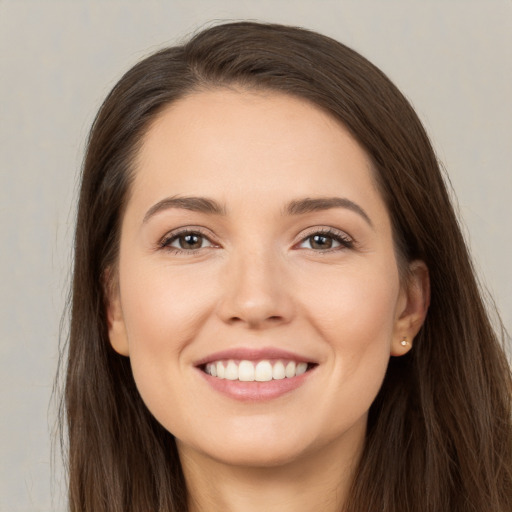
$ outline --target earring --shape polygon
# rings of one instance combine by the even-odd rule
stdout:
[[[403,347],[407,346],[409,343],[406,339],[406,337],[404,337],[402,341],[400,343]]]

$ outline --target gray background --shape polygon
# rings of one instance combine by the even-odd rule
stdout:
[[[58,355],[59,324],[68,286],[77,175],[89,126],[102,99],[127,67],[164,44],[171,44],[212,20],[255,19],[301,25],[329,34],[355,48],[381,67],[412,101],[429,132],[457,193],[463,224],[481,279],[494,295],[507,328],[512,327],[512,199],[512,0],[404,0],[312,1],[293,0],[84,1],[0,1],[0,262],[0,411],[0,512],[64,510],[64,486],[58,458],[51,472],[50,434],[55,418],[55,408],[49,404]]]

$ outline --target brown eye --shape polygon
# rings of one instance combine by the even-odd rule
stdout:
[[[323,235],[317,234],[309,237],[310,243],[310,247],[313,249],[318,249],[323,250],[332,248],[334,241],[330,236]]]
[[[352,248],[354,244],[352,239],[342,232],[321,231],[321,232],[314,233],[307,237],[301,242],[300,247],[317,251],[324,251],[347,248]]]
[[[177,239],[181,249],[197,249],[201,247],[203,242],[203,237],[199,235],[195,234],[187,234],[181,236]]]
[[[206,237],[199,233],[195,232],[185,232],[173,236],[164,242],[164,247],[171,247],[180,250],[186,251],[190,251],[212,246],[212,244]]]

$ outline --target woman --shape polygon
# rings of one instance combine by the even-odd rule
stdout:
[[[326,37],[302,29],[253,23],[231,23],[204,30],[184,45],[160,51],[129,70],[106,99],[92,128],[84,165],[77,221],[71,326],[65,401],[69,439],[70,507],[72,511],[292,510],[417,512],[512,511],[512,432],[510,402],[511,374],[498,337],[488,319],[461,233],[429,140],[409,103],[381,72],[357,53]]]

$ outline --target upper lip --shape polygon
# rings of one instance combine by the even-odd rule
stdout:
[[[233,359],[236,360],[245,360],[254,361],[270,359],[278,359],[291,360],[301,362],[315,363],[317,362],[308,357],[294,352],[273,347],[256,348],[236,347],[213,353],[200,359],[194,363],[195,366],[199,366],[216,361]]]

